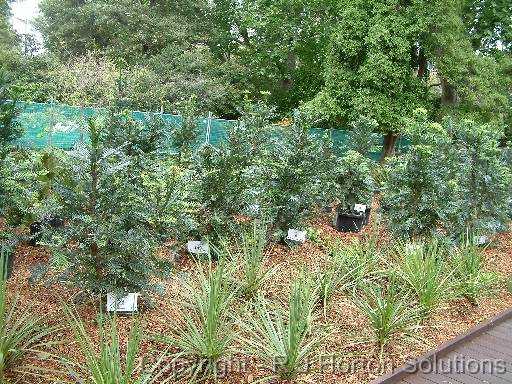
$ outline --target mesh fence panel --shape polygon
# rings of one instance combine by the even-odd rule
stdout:
[[[81,140],[87,141],[86,118],[99,117],[107,113],[107,109],[99,108],[79,107],[56,104],[32,103],[19,102],[18,106],[20,113],[17,119],[24,129],[24,134],[17,142],[22,147],[39,149],[51,146],[64,149],[70,149]],[[218,145],[226,140],[230,128],[237,123],[236,121],[210,118],[200,118],[198,124],[201,133],[198,140],[201,144],[206,142],[214,145]],[[339,156],[344,153],[350,131],[339,129],[310,128],[310,133],[322,140],[326,133],[332,141]],[[169,114],[159,114],[164,120],[168,122],[171,128],[181,123],[181,116]],[[134,119],[140,121],[144,120],[151,113],[135,111],[131,113]],[[404,151],[408,144],[405,140],[399,140],[398,151]],[[370,155],[376,160],[381,157],[381,152],[375,152]],[[279,135],[278,128],[275,135]]]

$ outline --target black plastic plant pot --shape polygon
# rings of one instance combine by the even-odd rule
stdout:
[[[363,225],[368,225],[370,220],[371,211],[371,207],[367,207],[364,214]]]
[[[361,214],[339,213],[339,211],[336,215],[336,230],[340,232],[352,232],[356,233],[360,231],[362,227],[365,218],[365,214]]]
[[[34,222],[30,226],[30,239],[29,244],[32,246],[36,246],[42,238],[44,226],[49,226],[53,228],[59,228],[64,226],[64,220],[61,218],[52,216],[41,221]]]

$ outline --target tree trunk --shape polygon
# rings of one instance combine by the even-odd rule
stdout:
[[[427,72],[427,61],[423,47],[422,49],[421,47],[419,51],[418,64],[418,77],[421,81],[422,80],[424,79]]]
[[[454,86],[445,79],[441,79],[441,86],[442,90],[441,101],[442,105],[452,105],[456,104],[457,100],[457,92],[455,86]]]
[[[382,154],[381,161],[383,161],[386,157],[390,157],[395,155],[395,149],[398,138],[398,134],[394,132],[389,132],[385,135],[384,140]]]

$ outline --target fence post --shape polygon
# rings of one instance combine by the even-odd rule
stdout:
[[[52,138],[53,130],[55,125],[55,121],[54,117],[55,109],[54,107],[55,103],[54,99],[52,98],[48,112],[48,120],[47,141],[47,147],[51,147],[52,145]]]
[[[211,123],[212,117],[212,112],[209,112],[208,115],[207,125],[206,138],[206,143],[209,144],[210,142]]]
[[[80,116],[79,127],[80,133],[79,140],[80,144],[83,144],[84,140],[84,127],[83,127],[86,122],[85,121],[84,107],[82,106],[80,106]]]

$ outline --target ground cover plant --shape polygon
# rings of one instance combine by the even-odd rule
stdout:
[[[240,273],[235,273],[234,279],[239,286],[240,294],[249,299],[254,298],[265,284],[268,282],[275,270],[272,268],[268,268],[270,251],[266,248],[268,236],[268,228],[266,224],[261,222],[255,221],[251,228],[242,230],[241,238],[237,244],[238,252],[234,253],[228,251],[232,263],[240,269]]]
[[[379,352],[379,356],[382,358],[386,345],[399,335],[411,337],[417,337],[418,333],[418,325],[423,316],[423,307],[410,307],[411,296],[406,292],[401,292],[395,276],[391,275],[388,283],[385,288],[378,285],[379,284],[372,283],[360,287],[360,292],[355,294],[352,299],[354,304],[367,318],[370,323],[370,328],[372,332],[371,339],[377,347]]]
[[[191,379],[202,379],[218,375],[219,362],[235,353],[234,342],[239,335],[234,328],[233,305],[237,292],[227,282],[227,274],[231,271],[227,270],[223,260],[214,267],[210,261],[207,268],[197,265],[199,274],[197,281],[183,281],[179,299],[175,301],[176,313],[168,317],[170,327],[167,333],[159,336],[155,335],[156,339],[177,348],[178,352],[173,355],[174,359],[189,359],[188,363],[183,366],[183,371],[177,370],[172,373],[178,378],[189,375]]]
[[[313,277],[304,271],[298,282],[293,282],[287,308],[275,307],[264,300],[259,300],[251,310],[255,313],[248,313],[245,320],[241,320],[240,327],[249,335],[241,339],[246,351],[259,357],[265,362],[267,368],[270,372],[266,379],[294,380],[303,372],[306,364],[310,364],[314,358],[313,354],[319,347],[325,335],[322,330],[314,327],[315,316],[314,310],[316,290]]]
[[[10,301],[8,295],[8,288],[5,276],[7,265],[7,256],[2,246],[0,249],[0,358],[0,383],[5,381],[5,373],[12,369],[21,369],[20,363],[27,354],[49,349],[52,343],[48,340],[48,336],[57,331],[58,327],[50,327],[45,324],[45,316],[38,316],[33,313],[33,309],[29,307],[25,308],[20,311],[18,307],[18,298]]]
[[[97,313],[96,322],[98,334],[97,339],[87,330],[83,320],[75,308],[65,304],[64,309],[66,319],[64,324],[71,329],[73,336],[73,341],[79,348],[82,357],[78,361],[63,354],[51,356],[59,365],[59,370],[41,369],[35,367],[27,372],[35,378],[44,378],[50,380],[57,380],[62,383],[128,384],[133,383],[140,384],[163,383],[171,382],[172,377],[162,377],[162,362],[165,355],[163,352],[149,367],[140,368],[140,345],[143,338],[141,323],[140,319],[134,318],[131,325],[126,346],[120,339],[116,323],[116,316],[105,316],[101,311]]]
[[[469,300],[472,304],[476,305],[479,299],[494,292],[501,277],[495,272],[486,271],[482,251],[479,247],[467,242],[452,250],[451,266],[454,272],[457,294]]]
[[[434,239],[427,243],[413,243],[399,245],[397,249],[399,256],[399,275],[405,282],[413,292],[419,304],[424,310],[424,317],[428,318],[434,310],[438,309],[442,304],[447,302],[455,297],[455,284],[456,280],[453,275],[455,273],[448,261],[446,246],[438,240]]]

